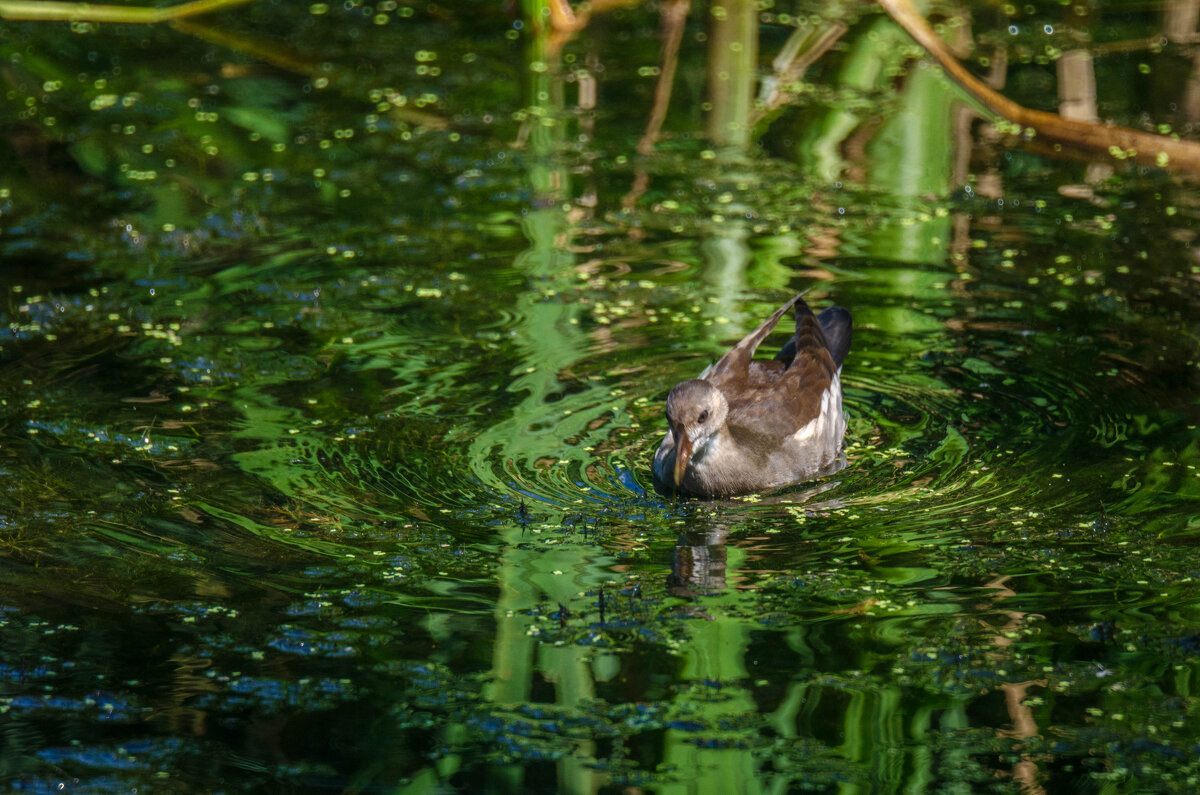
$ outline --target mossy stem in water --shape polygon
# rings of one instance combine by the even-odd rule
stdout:
[[[138,24],[151,24],[171,21],[247,4],[255,0],[195,0],[175,6],[160,8],[144,8],[78,3],[56,2],[52,0],[29,2],[22,0],[0,0],[0,18],[42,21],[99,22]]]

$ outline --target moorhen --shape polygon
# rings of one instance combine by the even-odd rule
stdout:
[[[732,496],[762,491],[811,479],[838,467],[846,422],[842,409],[841,366],[850,348],[852,325],[850,311],[838,306],[828,307],[817,318],[800,295],[795,296],[697,378],[679,383],[669,393],[665,406],[669,430],[655,454],[653,468],[656,484],[664,491],[702,497]],[[753,354],[788,309],[794,307],[795,333],[773,360],[752,360]]]

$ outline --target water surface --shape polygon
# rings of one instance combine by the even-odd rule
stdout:
[[[849,33],[809,74],[799,100],[740,150],[704,138],[706,9],[693,9],[664,135],[653,154],[637,155],[659,63],[656,13],[640,7],[598,18],[560,52],[535,51],[521,18],[499,7],[260,5],[212,18],[210,29],[17,23],[0,30],[8,119],[0,128],[0,316],[0,776],[11,791],[784,792],[1193,791],[1200,775],[1193,675],[1200,676],[1198,359],[1197,192],[1187,177],[1119,161],[1061,157],[994,135],[879,15],[845,10]],[[649,462],[665,428],[661,401],[798,290],[818,309],[835,302],[853,311],[856,338],[844,371],[848,468],[772,494],[713,502],[665,499],[652,490]],[[1149,37],[1160,21],[1149,14],[1063,20],[1059,6],[978,12],[976,68],[989,47],[1009,48],[1009,93],[1027,105],[1053,107],[1053,49],[1084,29],[1102,43]],[[1104,115],[1191,133],[1180,84],[1158,76],[1188,70],[1182,48],[1105,55],[1097,45]],[[762,14],[758,47],[771,58],[795,24],[780,9]]]

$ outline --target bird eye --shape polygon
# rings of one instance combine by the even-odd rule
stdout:
[[[709,413],[707,409],[701,412],[698,418],[698,423],[704,423],[708,419]]]

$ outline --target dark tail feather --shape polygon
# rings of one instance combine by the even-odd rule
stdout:
[[[852,333],[852,322],[850,312],[843,307],[834,306],[825,309],[817,318],[823,333],[824,342],[836,366],[840,368],[850,349]],[[797,352],[797,340],[801,333],[802,321],[807,317],[812,317],[812,311],[802,299],[795,304],[796,332],[788,341],[774,359],[788,365],[792,364]]]
[[[850,349],[852,336],[852,321],[850,312],[845,308],[838,306],[832,306],[822,311],[818,318],[823,330],[828,348],[836,365],[841,367]]]
[[[781,350],[774,358],[786,365],[790,365],[795,358],[797,351],[797,340],[803,333],[802,329],[806,318],[813,318],[814,314],[802,297],[797,297],[793,308],[795,319],[795,331]]]

